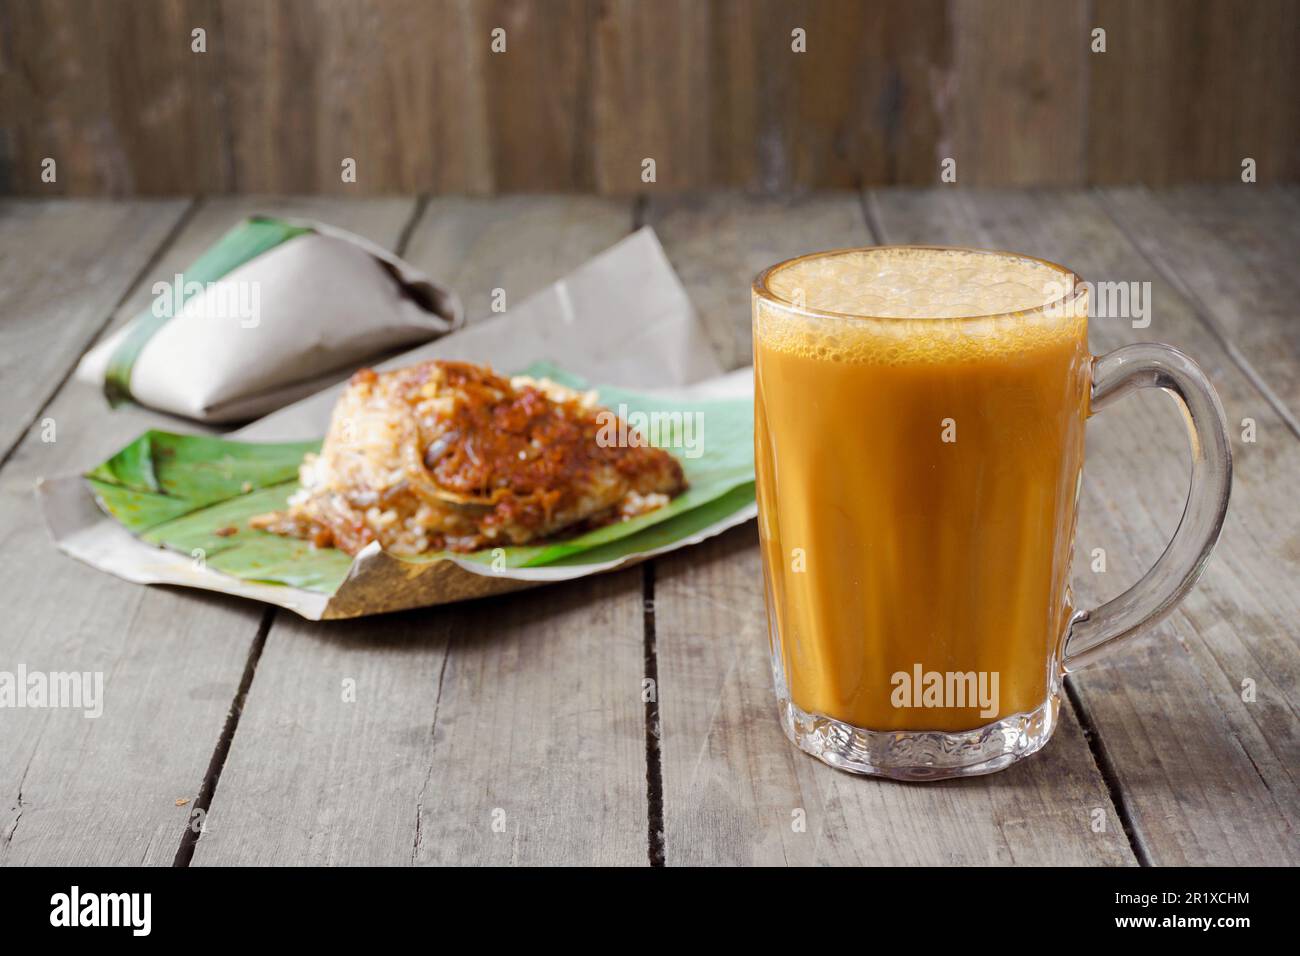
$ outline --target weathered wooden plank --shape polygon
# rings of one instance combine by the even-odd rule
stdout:
[[[671,864],[737,863],[898,863],[923,864],[1034,863],[1130,863],[1134,861],[1113,806],[1068,702],[1063,703],[1057,737],[1043,753],[999,775],[929,786],[906,786],[842,774],[798,752],[785,739],[778,723],[771,679],[756,530],[749,526],[695,549],[656,562],[654,591],[666,860]],[[758,268],[803,251],[871,243],[856,193],[778,201],[716,196],[707,207],[712,214],[677,206],[654,215],[673,262],[704,261],[682,277],[695,301],[730,324],[737,339],[748,320],[748,285]],[[1107,822],[1104,832],[1092,831],[1095,811]]]
[[[848,186],[862,182],[932,182],[938,172],[933,152],[942,132],[934,79],[951,60],[945,9],[940,0],[898,5],[867,5],[850,1],[731,0],[710,5],[677,0],[653,5],[622,2],[601,5],[594,32],[593,111],[595,182],[603,194],[662,194],[729,183],[770,190],[802,186]],[[646,159],[655,160],[655,180],[642,178]]]
[[[632,216],[629,203],[588,196],[539,196],[521,195],[488,199],[446,197],[431,199],[419,227],[412,234],[406,255],[461,295],[469,321],[489,317],[498,301],[508,309],[626,236]],[[504,296],[498,300],[493,291],[501,289]]]
[[[946,123],[952,142],[942,156],[956,159],[957,182],[967,185],[1072,185],[1086,182],[1086,128],[1080,119],[1088,109],[1089,10],[1086,4],[1014,0],[981,0],[951,4],[954,66],[945,91]],[[928,181],[938,182],[937,166]]]
[[[313,861],[347,863],[645,863],[646,851],[643,620],[639,569],[486,601],[332,625],[310,624],[280,616],[269,634],[209,818],[212,826],[197,843],[195,865]],[[471,317],[485,315],[489,288],[506,288],[508,304],[565,273],[631,230],[631,202],[563,197],[520,197],[495,201],[440,200],[430,203],[406,250],[406,258],[466,294]],[[356,680],[356,701],[343,700],[343,681]]]
[[[479,62],[487,102],[495,191],[502,193],[556,189],[589,190],[594,186],[589,98],[593,92],[592,27],[596,6],[584,0],[553,0],[545,4],[499,0],[471,4],[477,19],[465,43],[483,45],[484,53]],[[507,48],[501,53],[489,52],[493,30],[503,30]]]
[[[1300,443],[1197,317],[1188,302],[1117,229],[1092,195],[937,191],[872,193],[869,205],[888,241],[946,242],[1025,251],[1067,264],[1089,280],[1150,282],[1151,326],[1135,330],[1128,320],[1100,318],[1090,322],[1090,345],[1098,353],[1138,339],[1170,342],[1193,356],[1212,379],[1224,403],[1233,441],[1235,472],[1232,506],[1217,551],[1199,585],[1170,619],[1116,654],[1070,679],[1112,767],[1140,849],[1155,863],[1231,864],[1296,863],[1300,858],[1294,836],[1300,805],[1295,773],[1300,765],[1300,723],[1296,715],[1300,596],[1293,585],[1300,570],[1300,524],[1287,477],[1300,473]],[[1160,395],[1143,393],[1091,422],[1076,547],[1074,588],[1079,606],[1087,608],[1122,591],[1155,561],[1177,524],[1188,485],[1186,440],[1180,418]],[[1096,575],[1089,569],[1095,547],[1106,550],[1107,572]],[[1257,422],[1258,441],[1244,442],[1240,424],[1247,416]],[[1243,680],[1255,684],[1256,699],[1243,701]]]
[[[640,572],[633,571],[467,605],[326,625],[277,618],[257,671],[194,865],[475,863],[479,864],[636,864],[646,862],[644,710],[641,700],[643,636]]]
[[[229,189],[224,136],[230,119],[222,97],[221,46],[213,0],[160,0],[154,3],[125,5],[106,0],[53,0],[43,4],[0,4],[0,32],[7,38],[0,68],[0,123],[9,133],[10,162],[0,162],[0,190],[41,195],[169,195]],[[208,53],[192,52],[192,29],[207,29],[210,42]],[[43,159],[55,159],[59,179],[51,185],[41,179]]]
[[[0,392],[0,460],[20,437],[40,408],[49,400],[153,254],[180,219],[187,205],[185,201],[112,203],[47,200],[13,201],[0,202],[0,379],[6,384]]]
[[[430,766],[429,780],[447,780],[447,786],[430,787],[423,804],[418,861],[630,865],[646,863],[645,720],[642,699],[644,635],[641,572],[636,569],[542,592],[529,592],[510,609],[474,608],[450,626],[476,643],[471,653],[456,653],[446,674],[436,731],[446,728],[447,746],[440,748]],[[489,846],[485,842],[490,805],[494,824],[500,814],[505,832]]]
[[[411,4],[394,6],[392,18],[383,16],[371,4],[319,4],[299,2],[258,3],[254,0],[219,0],[216,11],[220,24],[213,41],[222,55],[230,124],[228,149],[233,189],[244,192],[319,192],[356,195],[415,189],[412,174],[427,184],[430,170],[415,165],[402,148],[431,150],[438,119],[448,122],[438,130],[449,158],[476,144],[468,135],[473,113],[436,114],[428,108],[435,90],[431,82],[446,58],[417,56],[414,48],[394,41],[433,45],[430,19]],[[343,180],[343,162],[354,160],[354,181]],[[384,55],[377,51],[407,49],[409,55]]]
[[[57,552],[50,543],[31,494],[37,476],[60,474],[91,465],[148,427],[176,421],[132,406],[110,413],[93,388],[71,382],[63,388],[0,474],[0,603],[7,617],[0,631],[0,668],[11,671],[24,664],[30,671],[89,671],[103,674],[104,714],[96,719],[82,718],[80,710],[0,709],[0,793],[5,815],[0,825],[0,864],[171,864],[254,643],[264,609],[252,603],[189,591],[135,586],[84,566]],[[200,209],[114,317],[122,323],[148,300],[150,284],[185,268],[197,250],[251,211],[317,216],[394,242],[414,208],[413,200],[360,204],[242,200],[209,204]],[[108,289],[130,284],[103,267],[99,278]],[[99,312],[110,314],[117,293],[111,293]],[[45,420],[54,423],[54,441],[46,441]],[[386,236],[378,219],[387,216]]]
[[[726,368],[736,368],[752,362],[750,323],[750,284],[754,276],[768,265],[810,249],[830,247],[839,242],[869,243],[858,207],[841,193],[815,194],[794,199],[777,198],[749,201],[735,193],[712,193],[649,202],[645,221],[655,228],[675,269],[688,290],[716,354]],[[802,221],[818,224],[812,233],[791,226]]]
[[[230,98],[233,179],[240,190],[292,190],[371,194],[399,191],[491,192],[547,188],[582,188],[590,186],[589,132],[583,107],[590,86],[586,2],[571,0],[553,4],[411,0],[383,3],[319,3],[303,0],[267,4],[254,0],[218,0]],[[356,183],[343,182],[339,166],[346,156],[357,160]],[[504,30],[504,50],[492,50],[493,30]]]
[[[405,614],[321,626],[284,615],[277,616],[262,654],[203,834],[197,843],[192,865],[235,863],[255,865],[309,865],[411,862],[418,830],[416,796],[422,791],[428,766],[431,734],[449,641],[444,627],[424,614]]]
[[[644,620],[640,568],[510,596],[504,607],[481,601],[447,616],[443,626],[454,641],[441,685],[425,787],[419,795],[416,863],[643,865],[647,862],[647,826],[644,679]]]
[[[1144,183],[1150,185],[1239,179],[1243,158],[1255,158],[1260,182],[1289,182],[1300,176],[1300,159],[1294,123],[1278,123],[1279,104],[1294,104],[1300,85],[1300,50],[1294,40],[1300,30],[1300,8],[1287,0],[1256,0],[1246,3],[1217,0],[1153,0],[1139,5],[1116,0],[1097,0],[1090,14],[1091,26],[1106,29],[1107,52],[1089,55],[1090,93],[1086,116],[1089,181],[1098,184]]]
[[[475,193],[591,189],[610,194],[642,193],[641,161],[657,159],[657,191],[731,185],[770,190],[934,182],[939,159],[951,155],[970,184],[1079,183],[1081,174],[1098,183],[1231,181],[1247,156],[1257,160],[1261,182],[1292,182],[1300,173],[1292,111],[1300,81],[1295,5],[1284,0],[1205,0],[985,2],[934,0],[875,5],[851,0],[720,0],[714,3],[568,0],[157,0],[147,5],[98,0],[0,4],[0,129],[0,193],[49,194],[39,166],[46,156],[59,160],[59,191],[75,195],[296,191],[373,195],[401,192]],[[1091,53],[1092,29],[1106,29],[1106,53]],[[357,182],[342,181],[340,163],[357,160]],[[206,30],[206,52],[193,51],[192,30]],[[506,50],[492,51],[492,30],[505,29]],[[791,49],[796,29],[805,31],[806,53]]]
[[[630,0],[613,0],[601,4],[594,28],[593,100],[592,107],[595,142],[595,178],[598,191],[608,194],[634,194],[648,188],[642,174],[645,160],[654,160],[656,187],[677,188],[708,181],[709,143],[707,110],[699,107],[708,84],[709,40],[709,11],[706,6],[685,0],[668,0],[651,6]]]
[[[1102,205],[1161,274],[1194,304],[1223,340],[1226,349],[1270,398],[1300,437],[1300,324],[1295,313],[1300,297],[1300,276],[1294,265],[1300,250],[1300,195],[1291,189],[1239,184],[1228,186],[1184,187],[1176,190],[1154,192],[1139,188],[1101,191]]]
[[[792,133],[796,186],[827,188],[874,182],[916,184],[933,182],[936,171],[936,156],[945,134],[942,76],[953,60],[951,14],[931,0],[903,4],[844,4],[838,7],[815,3],[809,9],[830,49],[813,71],[809,63],[800,67],[812,73],[803,79],[795,111],[801,118]],[[858,89],[842,93],[846,85]]]

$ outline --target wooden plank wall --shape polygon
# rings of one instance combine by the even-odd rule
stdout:
[[[656,159],[656,193],[725,185],[761,191],[937,182],[942,158],[958,160],[958,183],[978,185],[1073,185],[1237,180],[1244,156],[1257,160],[1259,182],[1294,181],[1300,173],[1300,134],[1294,121],[1300,84],[1300,6],[1289,0],[916,0],[892,3],[855,0],[153,0],[0,0],[0,194],[81,195],[283,192],[353,194],[584,191],[623,196],[651,191],[640,177],[643,158]],[[341,182],[342,158],[357,160],[357,182]],[[791,30],[806,30],[807,53],[791,52]],[[207,53],[192,53],[190,33],[207,30]],[[41,182],[41,162],[56,159],[58,182]],[[1106,29],[1106,53],[1091,53],[1091,32]],[[506,52],[488,49],[496,27],[506,30]]]

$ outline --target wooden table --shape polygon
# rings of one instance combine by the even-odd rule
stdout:
[[[103,671],[106,713],[97,720],[61,709],[0,709],[0,864],[327,864],[483,863],[1298,864],[1300,608],[1300,190],[1243,186],[1172,191],[973,192],[945,189],[751,198],[737,194],[622,201],[578,196],[351,200],[235,198],[131,202],[3,201],[0,210],[0,669]],[[793,749],[778,729],[769,671],[754,524],[686,552],[618,573],[481,602],[343,623],[315,624],[235,598],[129,584],[76,563],[53,549],[33,502],[34,480],[92,464],[162,417],[137,408],[109,412],[93,390],[68,380],[79,354],[149,301],[151,282],[172,277],[239,217],[255,211],[311,216],[366,234],[464,293],[471,317],[486,315],[489,290],[502,286],[515,303],[645,222],[654,225],[729,368],[750,360],[748,281],[759,268],[799,251],[872,242],[933,242],[1019,249],[1069,264],[1090,279],[1151,282],[1154,320],[1143,331],[1117,320],[1093,323],[1094,352],[1145,338],[1177,344],[1201,362],[1221,394],[1233,435],[1237,481],[1220,547],[1199,586],[1167,623],[1069,681],[1057,738],[1038,756],[995,776],[931,785],[905,785],[839,774]],[[1189,455],[1174,406],[1145,392],[1091,424],[1073,585],[1084,607],[1119,593],[1154,560],[1175,528],[1186,493]],[[1091,572],[1093,549],[1106,549],[1106,573]],[[655,701],[642,701],[645,678],[655,680]]]

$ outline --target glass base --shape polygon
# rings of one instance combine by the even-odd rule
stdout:
[[[1055,691],[1043,705],[1028,713],[1019,713],[968,731],[869,731],[823,715],[804,712],[784,694],[778,694],[781,722],[789,739],[799,748],[835,768],[854,773],[881,776],[899,780],[928,781],[987,774],[1000,770],[1044,747],[1057,725],[1059,698]]]

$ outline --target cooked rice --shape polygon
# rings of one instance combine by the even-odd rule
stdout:
[[[252,518],[251,526],[355,553],[375,539],[392,553],[410,555],[445,549],[466,552],[571,534],[604,523],[625,519],[662,507],[686,486],[680,464],[667,452],[645,445],[606,445],[596,440],[612,414],[599,406],[594,392],[580,393],[552,381],[519,376],[508,380],[483,367],[461,362],[432,361],[385,373],[364,369],[355,374],[338,402],[320,455],[307,454],[300,469],[300,489],[288,501],[287,510]],[[615,420],[615,434],[627,434]]]

